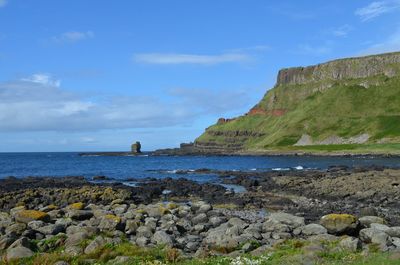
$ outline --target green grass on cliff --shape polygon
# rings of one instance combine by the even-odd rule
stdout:
[[[274,150],[299,150],[320,151],[357,150],[361,152],[372,150],[379,151],[400,152],[399,146],[400,140],[400,76],[389,78],[383,75],[368,78],[347,80],[340,82],[332,82],[329,88],[319,91],[320,86],[328,84],[319,83],[303,85],[280,85],[269,91],[257,106],[265,110],[274,109],[285,109],[288,113],[279,117],[267,115],[260,115],[242,116],[233,121],[223,124],[218,124],[209,128],[210,131],[249,131],[263,133],[262,137],[248,139],[244,144],[245,149],[249,151]],[[371,137],[366,145],[311,146],[303,147],[292,147],[304,133],[310,135],[314,141],[320,141],[332,136],[347,138],[359,135],[367,132]],[[212,136],[206,132],[196,140],[202,142],[214,142],[222,144],[227,140],[224,136]],[[368,83],[368,88],[364,87],[364,83]],[[386,144],[380,144],[383,138]]]

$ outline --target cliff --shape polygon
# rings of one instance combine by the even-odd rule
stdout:
[[[195,140],[195,148],[198,152],[217,153],[238,153],[270,151],[316,150],[335,151],[347,150],[378,151],[397,151],[400,147],[400,126],[400,52],[354,58],[342,59],[312,66],[281,69],[278,74],[276,85],[266,93],[262,100],[244,115],[233,119],[221,119],[214,125],[206,129],[205,133]]]

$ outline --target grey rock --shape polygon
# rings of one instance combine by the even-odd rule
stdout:
[[[32,221],[27,224],[27,227],[31,229],[36,230],[46,225],[47,224],[42,221],[36,220],[38,221]]]
[[[63,225],[55,224],[50,224],[45,226],[44,226],[37,229],[39,232],[45,235],[56,235],[60,233],[65,231],[64,227]]]
[[[97,236],[94,240],[93,239],[85,249],[84,252],[86,254],[91,254],[95,252],[97,250],[103,247],[109,242],[110,242],[110,239],[108,240],[102,236]]]
[[[112,260],[111,260],[107,263],[111,265],[117,264],[115,265],[122,264],[126,264],[130,261],[131,257],[127,256],[118,256]]]
[[[244,229],[244,228],[248,226],[248,224],[243,220],[239,218],[235,217],[228,219],[228,225],[231,226],[236,226]]]
[[[82,247],[81,247],[78,245],[74,245],[72,246],[66,246],[65,250],[65,254],[72,256],[78,256],[82,254],[83,252]]]
[[[92,216],[93,218],[93,212],[89,210],[74,210],[72,209],[67,211],[66,216],[67,217],[71,218],[72,220],[76,220],[80,221],[90,219]]]
[[[276,212],[278,213],[272,213],[268,216],[266,220],[265,225],[268,226],[268,223],[278,223],[286,225],[292,230],[298,227],[303,226],[305,225],[304,220],[304,218],[281,212]]]
[[[396,237],[392,237],[391,239],[392,241],[392,245],[393,245],[398,249],[400,249],[400,238]]]
[[[370,228],[372,228],[377,230],[382,231],[386,233],[390,230],[390,226],[389,228],[387,225],[375,223],[371,223],[373,224],[370,224]]]
[[[378,245],[383,251],[387,250],[387,246],[389,241],[389,236],[384,232],[383,231],[372,228],[366,228],[361,230],[359,235],[361,240],[365,243],[373,243]]]
[[[301,228],[301,231],[303,235],[310,236],[314,235],[327,234],[327,229],[321,225],[317,224],[309,224]]]
[[[172,247],[173,245],[173,241],[170,235],[163,231],[158,231],[154,233],[152,240],[158,244],[161,245],[166,245]]]
[[[108,215],[102,218],[98,227],[101,231],[109,231],[120,230],[124,230],[124,227],[122,223],[120,218],[107,218]]]
[[[385,231],[388,235],[392,237],[396,237],[400,238],[400,226],[395,226],[397,227],[391,227],[387,230]]]
[[[21,235],[26,229],[26,224],[22,223],[16,223],[9,226],[5,229],[6,234],[9,235]]]
[[[126,223],[125,230],[126,234],[131,235],[131,234],[135,234],[140,224],[137,220],[127,220]]]
[[[8,249],[20,247],[23,247],[31,249],[32,247],[32,245],[29,239],[25,237],[22,237],[18,239],[13,242],[8,248]]]
[[[70,265],[68,262],[64,261],[57,261],[57,262],[52,265]]]
[[[136,235],[138,236],[136,237],[140,237],[151,238],[153,236],[153,232],[152,232],[151,228],[150,228],[146,226],[140,226],[137,230]]]
[[[364,216],[360,218],[359,217],[359,221],[362,227],[366,228],[370,228],[370,226],[372,223],[383,224],[385,223],[385,220],[383,218],[375,216]]]
[[[34,255],[34,252],[30,249],[25,247],[19,246],[21,247],[9,248],[7,251],[6,255],[7,261],[15,260],[23,258],[28,258]]]
[[[218,216],[214,216],[209,219],[209,223],[214,227],[216,227],[225,222],[226,222],[226,218]]]
[[[341,249],[353,252],[355,252],[360,249],[361,249],[361,242],[358,238],[350,237],[346,237],[339,242],[339,246]]]
[[[16,239],[14,237],[4,236],[0,238],[0,250],[4,250],[8,248]]]
[[[206,214],[205,213],[201,213],[192,218],[192,224],[194,225],[202,223],[206,223],[208,222],[208,218]]]
[[[90,237],[89,236],[86,232],[79,232],[74,234],[68,235],[68,236],[65,242],[66,249],[67,248],[73,246],[77,246],[84,240]]]
[[[142,237],[138,237],[136,240],[136,244],[140,247],[144,247],[147,246],[150,241],[149,238],[141,236]]]

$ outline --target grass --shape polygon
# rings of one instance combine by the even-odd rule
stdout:
[[[330,88],[315,92],[315,88],[325,84],[322,81],[305,85],[292,85],[278,86],[269,91],[264,98],[257,106],[266,110],[275,109],[284,109],[288,111],[285,115],[278,117],[267,115],[252,115],[242,116],[228,123],[213,125],[195,141],[202,142],[212,142],[225,145],[240,141],[246,150],[292,150],[316,152],[323,151],[330,152],[334,151],[365,152],[400,153],[400,76],[390,78],[381,75],[373,77],[347,80],[343,82],[332,83]],[[314,141],[320,141],[332,136],[347,138],[359,135],[367,132],[371,138],[366,144],[358,145],[345,144],[321,146],[292,147],[303,134],[309,134]],[[232,137],[208,133],[213,131],[226,132],[246,131],[258,133],[263,135],[256,137]],[[371,84],[368,88],[362,87],[360,83],[367,83]],[[379,143],[381,139],[385,139],[385,144]]]
[[[83,255],[76,257],[72,257],[65,255],[60,249],[51,253],[38,254],[31,258],[9,263],[0,262],[0,264],[14,265],[18,264],[35,265],[51,265],[58,261],[65,261],[72,265],[80,265],[87,264],[86,260],[96,260],[96,264],[106,264],[111,260],[119,256],[129,256],[129,261],[123,264],[130,265],[160,265],[165,264],[188,265],[245,265],[249,264],[256,265],[284,265],[299,264],[306,258],[311,258],[311,264],[330,265],[391,265],[400,264],[400,260],[392,259],[389,253],[372,252],[368,255],[358,252],[350,252],[338,250],[336,242],[323,244],[325,250],[314,253],[314,255],[309,255],[305,247],[309,244],[305,241],[297,240],[288,240],[276,246],[273,250],[259,256],[252,256],[247,254],[236,258],[232,258],[220,256],[198,259],[190,259],[182,257],[178,250],[160,246],[152,249],[140,248],[127,242],[116,245],[109,244],[90,255]]]

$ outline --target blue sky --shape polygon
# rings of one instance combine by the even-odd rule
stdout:
[[[174,0],[143,1],[45,0],[32,1],[14,0],[0,0],[0,151],[48,151],[127,150],[131,142],[140,140],[145,150],[174,146],[193,140],[220,117],[230,117],[244,114],[274,85],[277,71],[283,67],[304,66],[342,57],[355,56],[400,50],[400,0],[366,1],[318,1],[208,0],[196,1]]]

